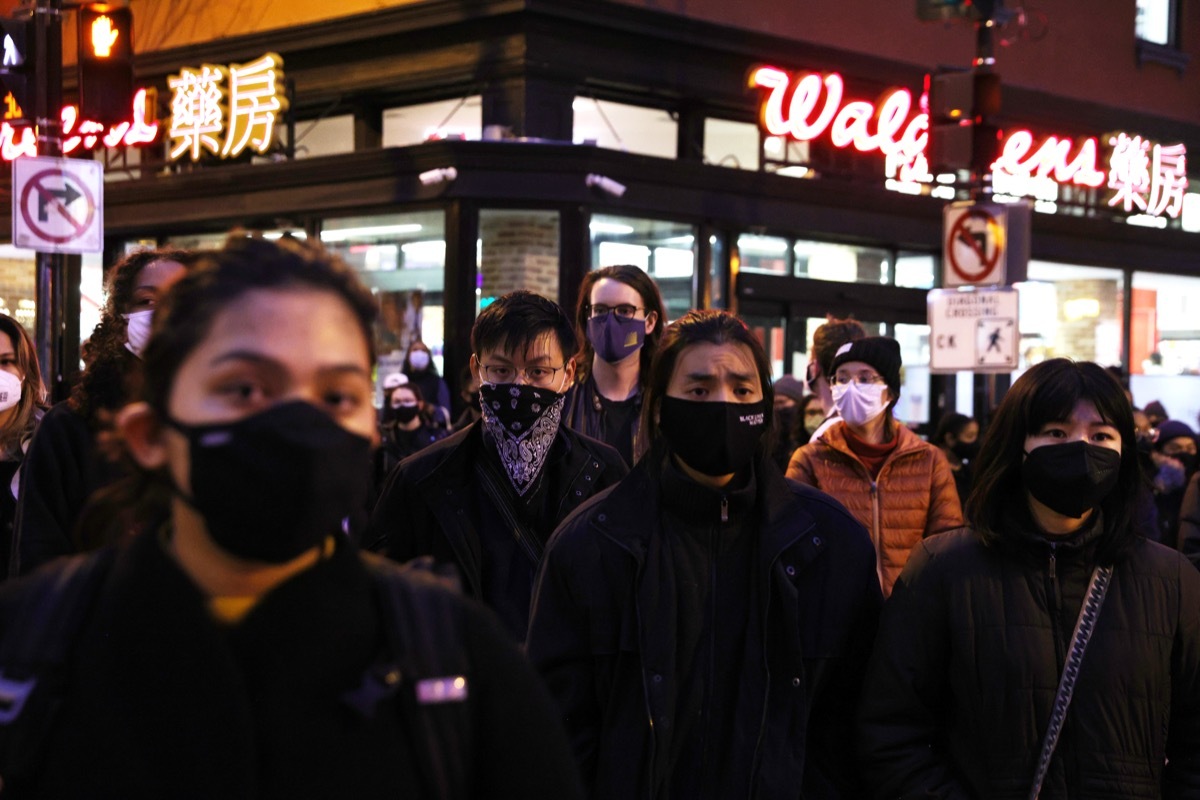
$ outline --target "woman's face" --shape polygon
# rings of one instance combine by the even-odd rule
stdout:
[[[821,424],[825,418],[825,413],[816,395],[810,395],[804,404],[804,429],[811,435]]]
[[[394,390],[390,398],[390,403],[392,408],[397,408],[403,406],[410,406],[417,405],[418,402],[414,393],[411,389],[402,386]]]
[[[25,376],[18,362],[15,344],[9,334],[0,332],[0,369],[13,375],[23,381]]]
[[[199,425],[240,420],[284,402],[299,400],[309,403],[326,413],[349,432],[374,440],[376,435],[368,344],[351,307],[338,294],[318,288],[254,289],[231,302],[214,317],[207,335],[181,364],[173,381],[168,403],[169,414],[184,424]],[[188,471],[187,439],[172,429],[168,441],[168,456],[174,472],[181,477]]]
[[[1078,441],[1083,441],[1099,446],[1108,448],[1120,453],[1122,449],[1121,435],[1115,426],[1104,421],[1092,403],[1086,400],[1079,400],[1067,421],[1047,422],[1040,430],[1031,432],[1025,439],[1025,451],[1030,452],[1039,447]]]
[[[972,444],[977,441],[979,434],[979,423],[973,420],[966,424],[956,438],[955,443]]]
[[[149,263],[141,269],[136,280],[129,308],[124,313],[143,311],[152,309],[166,289],[186,272],[186,268],[180,263],[170,260],[162,260]]]

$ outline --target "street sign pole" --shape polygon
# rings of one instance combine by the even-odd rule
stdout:
[[[57,115],[62,105],[62,0],[37,0],[35,11],[34,117],[37,128],[38,152],[40,156],[57,157],[62,156],[61,122]],[[45,384],[54,402],[65,399],[67,377],[63,355],[63,326],[65,321],[68,290],[66,283],[66,258],[63,254],[37,252],[36,257],[36,335],[39,359]]]

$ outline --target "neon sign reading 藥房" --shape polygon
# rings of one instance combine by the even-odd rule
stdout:
[[[266,152],[274,142],[274,132],[279,116],[287,107],[282,57],[273,53],[268,53],[253,62],[225,66],[205,65],[197,69],[186,68],[169,77],[168,85],[172,91],[168,155],[173,161],[186,157],[196,162],[206,153],[219,158],[234,158],[248,149],[260,153]]]
[[[913,95],[906,89],[892,89],[877,103],[845,99],[843,78],[837,73],[800,72],[793,75],[768,65],[751,70],[749,82],[752,87],[767,90],[760,107],[761,126],[769,135],[807,142],[827,134],[835,148],[851,147],[863,153],[878,152],[888,157],[889,169],[901,175],[926,173],[925,149],[928,143],[928,113],[914,111]],[[1187,186],[1186,147],[1182,144],[1163,145],[1126,132],[1115,132],[1101,138],[1087,137],[1077,142],[1071,138],[1051,135],[1038,141],[1029,130],[1016,130],[1005,137],[991,170],[999,176],[1051,180],[1057,183],[1112,190],[1106,202],[1128,213],[1176,217],[1181,213]]]

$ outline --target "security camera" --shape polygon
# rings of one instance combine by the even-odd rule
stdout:
[[[588,187],[595,187],[608,194],[620,198],[625,192],[627,187],[624,185],[608,177],[597,174],[588,174],[585,179],[585,182]]]
[[[445,182],[451,182],[457,179],[457,171],[455,167],[449,167],[445,168],[438,168],[421,173],[417,176],[422,184],[428,186],[436,185]]]

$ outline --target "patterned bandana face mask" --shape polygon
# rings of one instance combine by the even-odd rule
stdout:
[[[483,426],[495,444],[500,458],[511,483],[519,496],[523,497],[536,482],[558,431],[565,395],[552,389],[508,383],[498,384],[484,382],[480,387],[480,394]]]

